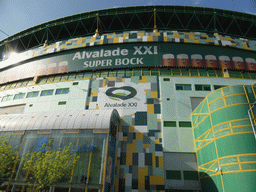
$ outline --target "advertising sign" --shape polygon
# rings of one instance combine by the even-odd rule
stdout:
[[[202,55],[197,54],[193,54],[192,56],[191,54],[191,63],[192,67],[204,67],[203,59]]]
[[[255,59],[251,58],[247,58],[245,59],[246,63],[246,66],[247,70],[251,70],[256,71],[256,63]]]
[[[111,86],[112,82],[108,81],[109,86],[101,87],[98,90],[98,98],[97,102],[90,102],[90,109],[100,109],[102,110],[111,108],[115,108],[121,116],[123,115],[127,115],[135,113],[137,111],[146,111],[147,107],[146,90],[150,89],[151,87],[150,83],[144,83],[140,84],[131,82],[131,79],[126,78],[124,83],[123,81],[119,82],[116,81],[114,86]]]
[[[219,56],[220,67],[223,68],[231,69],[232,67],[232,65],[229,57],[227,56]]]
[[[162,66],[175,66],[175,62],[174,55],[172,54],[164,54],[162,57]]]
[[[235,69],[245,69],[245,66],[242,58],[240,57],[232,57],[233,65]]]
[[[177,57],[177,66],[186,67],[187,67],[191,64],[189,64],[189,59],[187,54],[178,54]]]
[[[213,68],[217,68],[218,66],[217,60],[216,56],[212,55],[206,55],[205,58],[206,67]]]

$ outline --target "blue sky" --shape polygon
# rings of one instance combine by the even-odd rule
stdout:
[[[116,7],[133,6],[146,5],[182,5],[195,6],[208,7],[231,10],[253,14],[256,14],[256,0],[93,0],[27,0],[0,0],[0,41],[8,36],[2,32],[8,33],[6,34],[11,35],[39,24],[63,17],[71,15],[95,10],[111,8]]]

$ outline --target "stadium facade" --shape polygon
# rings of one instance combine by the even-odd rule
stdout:
[[[28,151],[40,151],[43,144],[53,139],[54,147],[64,146],[71,142],[76,154],[81,156],[69,182],[53,184],[51,191],[207,191],[231,192],[240,191],[256,191],[256,184],[254,180],[256,173],[255,109],[256,89],[254,85],[256,77],[256,16],[248,14],[224,10],[200,7],[176,6],[141,6],[109,9],[79,14],[44,23],[8,37],[0,42],[0,50],[2,57],[0,64],[0,127],[1,135],[8,135],[10,144],[21,156]],[[22,169],[22,162],[15,168],[15,173],[3,185],[4,191],[26,191],[26,175]]]

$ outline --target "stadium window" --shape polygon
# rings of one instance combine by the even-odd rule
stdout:
[[[163,81],[170,81],[170,78],[163,78]]]
[[[176,84],[176,90],[191,90],[191,85],[189,84]]]
[[[44,90],[42,91],[40,96],[48,96],[53,95],[53,91],[55,90],[52,89],[50,90]]]
[[[192,127],[191,122],[189,121],[179,121],[179,127]]]
[[[1,101],[2,102],[6,101],[10,101],[13,95],[7,95],[3,97]]]
[[[227,86],[225,85],[214,85],[214,90],[216,90],[220,88]]]
[[[80,83],[78,82],[73,82],[73,85],[78,85]]]
[[[18,93],[20,94],[15,94],[13,100],[22,99],[25,97],[25,93]]]
[[[184,178],[184,180],[199,180],[198,176],[198,172],[196,171],[185,171],[183,172]]]
[[[57,103],[59,104],[57,105],[66,105],[66,101],[61,101]]]
[[[176,127],[176,121],[164,121],[164,127]]]
[[[167,179],[176,180],[181,180],[181,171],[171,170],[166,170],[166,177]]]
[[[200,85],[196,84],[195,86],[195,90],[198,91],[211,91],[211,89],[210,85]]]
[[[70,93],[69,92],[69,88],[63,88],[61,89],[57,89],[55,95],[66,94]]]
[[[34,91],[32,92],[28,92],[26,98],[38,97],[37,96],[39,95],[39,91]]]

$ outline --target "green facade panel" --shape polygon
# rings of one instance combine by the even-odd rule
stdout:
[[[237,192],[244,191],[256,191],[256,184],[254,180],[256,176],[256,143],[249,117],[248,111],[254,104],[256,98],[255,91],[255,87],[251,86],[240,86],[233,86],[221,88],[209,94],[193,112],[191,116],[192,122],[192,127],[194,134],[194,138],[201,182],[203,191],[233,191]],[[255,127],[255,111],[251,110],[252,121]],[[208,114],[204,114],[202,108],[209,107],[210,111]],[[202,119],[200,115],[206,115],[206,118]]]

